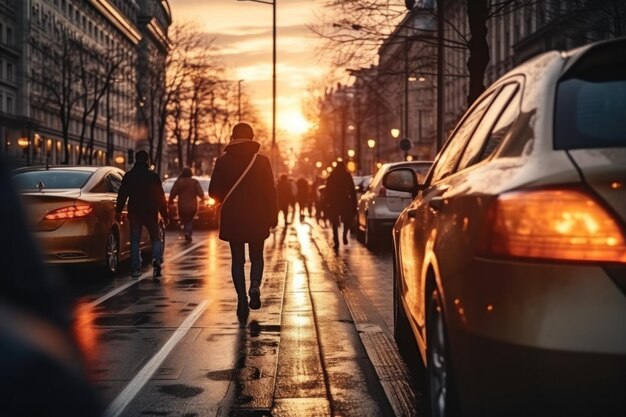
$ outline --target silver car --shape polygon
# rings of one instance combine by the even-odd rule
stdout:
[[[466,113],[439,154],[425,182],[418,182],[412,170],[400,169],[389,172],[382,181],[386,188],[413,193],[416,197],[394,225],[394,303],[396,340],[406,354],[419,347],[417,369],[427,381],[430,415],[527,415],[625,415],[626,410],[626,187],[626,39],[589,45],[569,52],[547,52],[509,72],[489,88]]]
[[[369,184],[366,190],[358,200],[357,223],[357,237],[366,244],[368,248],[374,247],[384,236],[388,236],[390,231],[399,215],[412,199],[410,193],[393,191],[385,188],[382,183],[383,176],[391,169],[401,167],[406,167],[415,171],[419,178],[423,180],[432,165],[432,161],[410,161],[383,164]]]

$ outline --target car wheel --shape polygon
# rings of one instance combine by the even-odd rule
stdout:
[[[106,242],[105,270],[109,275],[115,275],[119,268],[119,240],[116,231],[113,229],[111,229],[108,234]]]
[[[453,377],[450,359],[447,331],[443,309],[443,304],[439,291],[435,289],[432,293],[428,308],[426,328],[428,344],[427,352],[428,394],[428,404],[431,417],[448,417],[458,415],[457,405],[455,399]]]
[[[366,223],[366,227],[364,235],[365,244],[368,249],[374,249],[379,242],[378,241],[377,231],[373,221],[369,220]]]

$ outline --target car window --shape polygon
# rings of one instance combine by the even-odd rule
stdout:
[[[603,51],[599,47],[597,52],[583,58],[557,86],[555,117],[554,144],[556,149],[581,149],[615,147],[626,147],[626,59],[624,53],[616,54],[614,50]]]
[[[169,193],[171,190],[176,180],[175,178],[173,179],[168,179],[166,180],[162,183],[163,189],[165,193]]]
[[[51,170],[49,171],[34,171],[18,173],[13,177],[17,188],[23,190],[38,189],[38,183],[47,189],[73,189],[82,188],[93,173],[90,171],[67,171]]]
[[[512,97],[518,89],[518,83],[512,83],[504,86],[493,101],[489,108],[485,113],[469,142],[462,156],[457,170],[461,170],[470,166],[482,160],[492,152],[500,141],[512,123],[517,113],[515,110],[517,106],[507,106],[511,101]],[[497,127],[494,132],[499,131],[498,136],[489,135],[497,119],[500,123],[499,115],[506,109],[514,109],[508,115],[508,125]],[[490,143],[486,144],[488,136]],[[486,153],[482,151],[489,148]]]
[[[117,194],[121,185],[121,178],[113,173],[111,173],[107,175],[106,180],[107,188],[107,192]]]
[[[455,168],[466,144],[474,130],[484,113],[487,106],[491,100],[493,92],[482,99],[473,109],[470,114],[466,116],[461,124],[448,140],[445,147],[437,159],[431,179],[431,182],[436,182],[455,172]]]
[[[379,185],[382,181],[382,178],[384,175],[388,170],[388,166],[383,166],[377,173],[373,179],[368,187],[368,190],[375,190]]]

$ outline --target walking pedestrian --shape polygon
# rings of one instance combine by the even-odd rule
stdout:
[[[270,236],[270,229],[276,226],[278,213],[277,196],[271,165],[268,157],[258,154],[261,145],[254,140],[254,133],[250,124],[240,123],[233,127],[231,140],[224,150],[224,154],[217,159],[209,188],[209,195],[221,204],[219,238],[230,243],[232,262],[231,270],[233,283],[238,297],[237,314],[241,317],[247,315],[249,308],[255,310],[261,307],[260,290],[264,265],[264,241]],[[245,246],[247,242],[251,264],[249,292],[246,296],[245,269]]]
[[[141,276],[141,257],[139,247],[143,226],[148,230],[152,246],[152,253],[153,277],[156,279],[161,277],[162,252],[162,243],[160,235],[158,214],[161,214],[165,227],[167,227],[169,220],[165,196],[159,176],[149,168],[149,157],[146,151],[141,150],[135,153],[135,163],[132,169],[124,175],[118,194],[116,209],[116,220],[121,223],[121,213],[128,199],[128,216],[130,224],[131,242],[131,276],[137,278]]]
[[[178,211],[179,217],[183,226],[184,237],[187,243],[192,241],[193,227],[193,221],[198,210],[198,198],[204,199],[204,191],[198,180],[192,177],[192,170],[188,167],[184,167],[180,175],[172,187],[169,198],[169,204],[172,205],[176,197],[178,197]]]
[[[296,181],[297,189],[297,197],[298,209],[300,221],[304,221],[304,211],[308,203],[309,187],[308,181],[302,177]]]
[[[339,222],[343,223],[343,241],[344,245],[348,245],[348,240],[347,236],[356,214],[357,203],[354,182],[343,161],[338,161],[336,166],[328,177],[325,193],[326,192],[328,216],[331,222],[333,230],[333,239],[335,251],[339,248],[339,241],[338,232]]]
[[[289,207],[291,203],[292,199],[292,192],[291,185],[288,178],[286,174],[282,174],[279,179],[276,186],[277,190],[277,197],[278,207],[279,211],[283,213],[285,226],[289,224]]]

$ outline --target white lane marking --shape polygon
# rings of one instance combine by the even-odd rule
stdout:
[[[111,298],[130,287],[136,284],[142,280],[148,278],[148,275],[143,275],[137,279],[126,283],[112,290],[106,294],[95,300],[87,304],[83,308],[87,309],[91,309]],[[201,246],[204,242],[199,242],[182,251],[168,259],[168,263],[173,262],[181,258],[187,254]]]
[[[154,374],[166,358],[180,341],[188,332],[196,321],[204,311],[208,305],[208,300],[205,300],[197,306],[187,318],[183,322],[156,355],[151,358],[150,360],[127,385],[107,408],[104,414],[105,417],[118,417],[130,403],[143,387],[146,383]]]

